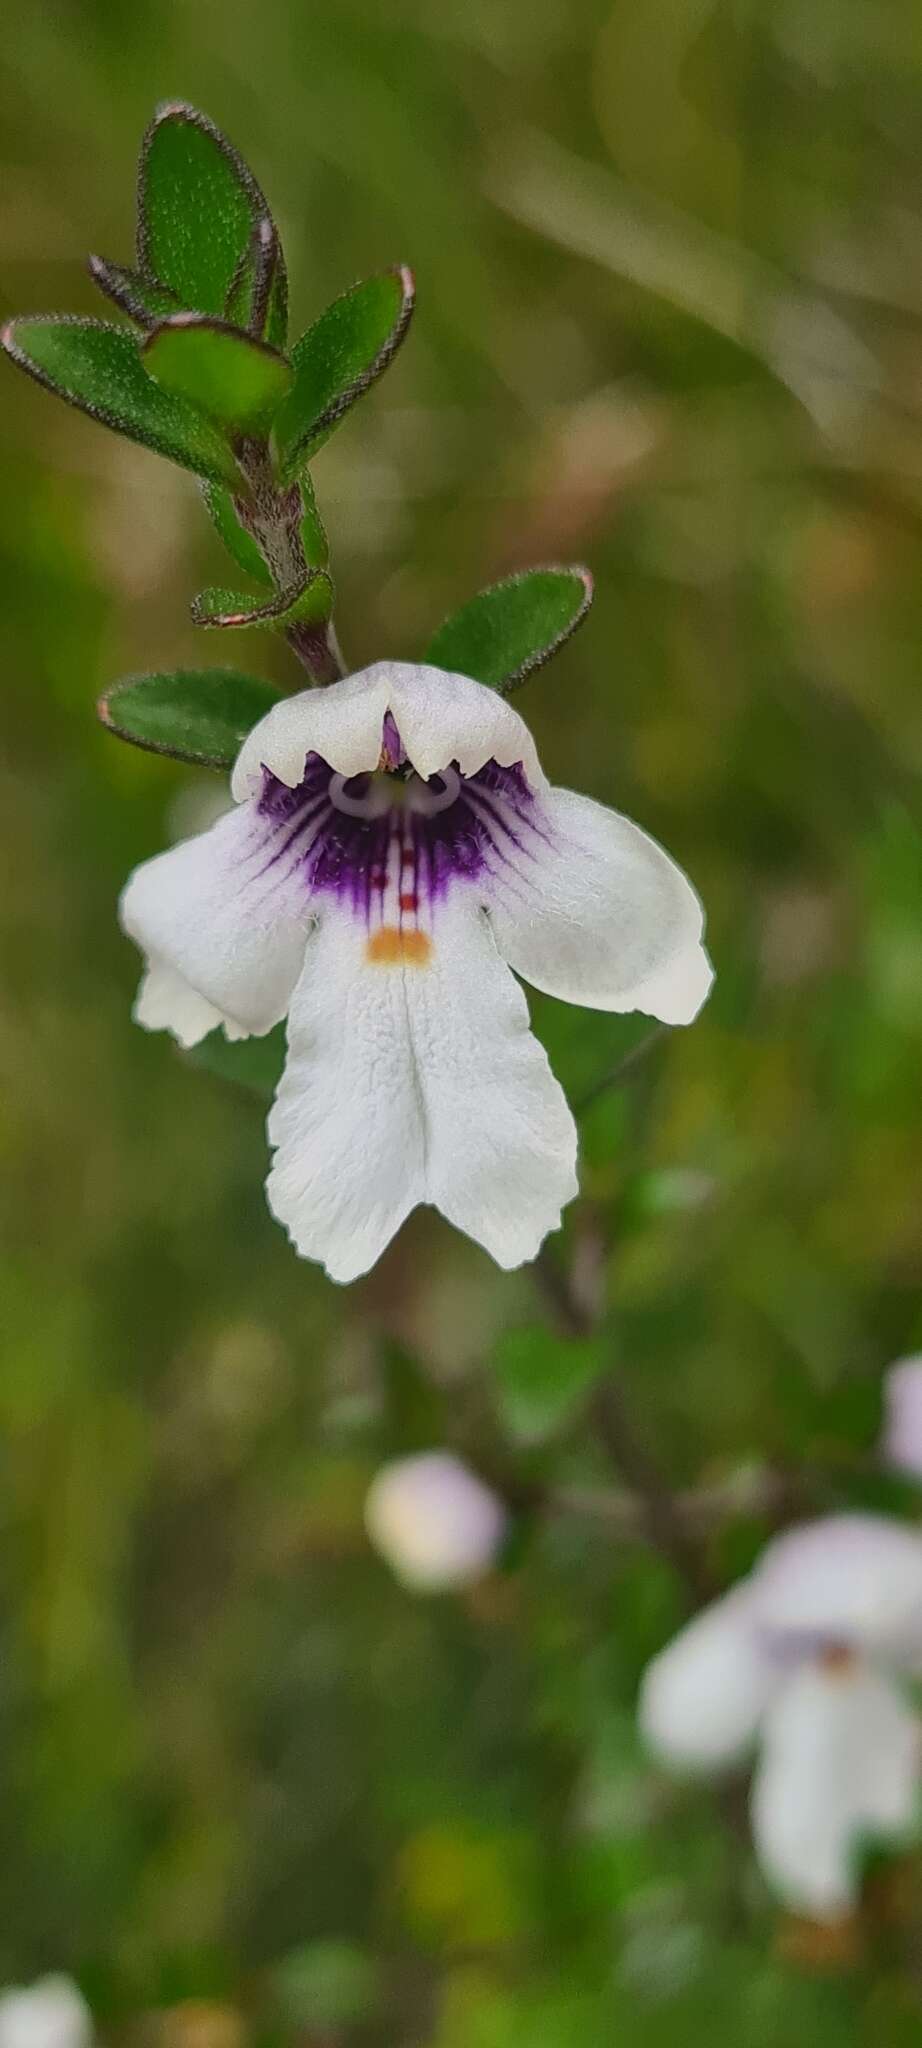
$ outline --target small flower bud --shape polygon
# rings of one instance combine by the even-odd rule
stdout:
[[[922,1354],[895,1363],[886,1374],[884,1397],[884,1421],[881,1444],[881,1454],[888,1465],[922,1479]]]
[[[92,2019],[84,1998],[73,1980],[62,1974],[50,1974],[38,1980],[30,1987],[12,1987],[0,1993],[0,2048],[88,2048],[93,2038]]]
[[[394,1461],[380,1469],[369,1491],[364,1512],[369,1539],[405,1586],[415,1591],[437,1591],[461,1586],[481,1576],[493,1562],[505,1534],[506,1512],[499,1498],[470,1470],[451,1453],[433,1451]]]

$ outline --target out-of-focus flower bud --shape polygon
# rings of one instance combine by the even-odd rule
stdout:
[[[882,1456],[888,1465],[922,1479],[922,1353],[897,1362],[887,1372],[884,1391],[884,1419],[881,1446]]]
[[[88,2048],[93,2038],[92,2018],[88,2006],[73,1980],[62,1974],[49,1974],[28,1987],[12,1987],[0,1993],[0,2048]]]
[[[493,1562],[505,1534],[506,1512],[499,1498],[465,1465],[449,1452],[431,1451],[391,1462],[378,1473],[368,1493],[364,1517],[370,1540],[405,1586],[416,1591],[437,1591],[461,1586],[481,1576]]]

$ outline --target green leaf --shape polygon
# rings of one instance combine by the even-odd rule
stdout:
[[[163,388],[193,404],[229,429],[249,434],[267,426],[291,383],[291,370],[285,358],[267,344],[209,316],[181,313],[155,326],[141,346],[145,368]]]
[[[115,304],[141,327],[147,328],[181,309],[178,300],[169,289],[147,279],[140,272],[91,254],[88,260],[89,271],[100,290]]]
[[[239,484],[241,480],[231,451],[216,427],[185,399],[163,389],[148,376],[141,359],[138,342],[128,330],[70,316],[43,316],[13,320],[2,330],[0,342],[13,361],[49,389],[105,425],[203,476]]]
[[[318,509],[310,475],[305,471],[300,483],[303,507],[300,531],[305,560],[309,568],[326,568],[329,563],[330,552],[328,537]]]
[[[280,1024],[265,1036],[229,1042],[221,1028],[211,1033],[188,1053],[187,1057],[196,1065],[218,1077],[244,1087],[261,1097],[270,1098],[274,1095],[283,1071],[286,1054],[285,1024]]]
[[[503,1421],[510,1434],[523,1443],[537,1443],[550,1436],[573,1417],[594,1382],[603,1374],[606,1364],[604,1348],[598,1340],[566,1340],[539,1326],[508,1330],[500,1340],[493,1358],[492,1373]]]
[[[297,622],[319,623],[330,618],[333,602],[333,586],[328,574],[318,572],[310,576],[298,591],[278,594],[268,602],[223,588],[209,588],[198,595],[191,607],[194,624],[206,627],[231,628],[271,625],[282,628]]]
[[[358,284],[331,304],[296,344],[292,352],[294,383],[273,424],[282,481],[290,481],[326,438],[340,418],[386,368],[405,336],[413,310],[415,289],[412,273],[403,265]]]
[[[589,570],[579,566],[534,569],[522,572],[483,590],[443,623],[426,649],[425,661],[448,671],[463,674],[507,692],[557,651],[587,615],[594,588]]]
[[[217,669],[144,674],[123,679],[111,686],[100,699],[96,710],[103,724],[119,737],[145,749],[206,766],[230,769],[248,732],[279,701],[281,693],[265,682],[234,671]]]
[[[282,351],[286,347],[288,320],[288,298],[287,277],[279,239],[273,222],[266,217],[255,224],[246,251],[229,290],[225,307],[225,319]]]
[[[205,504],[217,532],[232,557],[243,571],[265,586],[273,587],[272,576],[256,542],[237,517],[232,494],[222,486],[207,482],[202,487]]]
[[[270,217],[266,200],[248,167],[233,146],[205,115],[183,102],[171,102],[159,107],[142,143],[138,182],[138,265],[145,277],[171,288],[184,308],[223,317],[228,296],[258,220]]]
[[[373,2010],[380,1988],[376,1964],[358,1944],[343,1939],[329,1938],[318,1940],[293,1951],[272,1969],[272,1981],[277,2000],[286,2018],[298,2033],[315,2029],[336,2033],[359,2022]]]

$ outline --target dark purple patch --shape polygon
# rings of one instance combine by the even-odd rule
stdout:
[[[403,779],[395,774],[395,805],[379,816],[365,818],[337,808],[329,792],[335,773],[318,754],[307,756],[303,782],[293,790],[264,770],[264,787],[258,802],[258,813],[275,824],[265,869],[279,866],[286,875],[299,866],[308,888],[345,899],[366,918],[386,886],[389,862],[396,860],[400,891],[407,897],[415,896],[421,906],[443,899],[454,881],[472,882],[516,851],[539,829],[531,817],[534,801],[521,765],[502,767],[492,760],[472,778],[462,778],[455,801],[429,815],[402,804]],[[362,773],[340,786],[348,799],[364,800],[372,786],[372,776]],[[388,756],[402,748],[396,729],[389,735],[385,724],[384,746]],[[443,779],[435,775],[427,786],[437,794],[446,787]]]

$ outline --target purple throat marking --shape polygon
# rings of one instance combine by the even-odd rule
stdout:
[[[455,763],[425,782],[409,769],[397,729],[388,712],[382,736],[382,768],[344,779],[318,754],[307,755],[303,781],[293,790],[266,771],[257,810],[271,828],[263,875],[300,873],[308,889],[347,903],[367,924],[425,925],[434,907],[456,883],[475,883],[528,856],[536,839],[543,837],[534,812],[534,799],[520,763],[506,768],[491,760],[475,776],[462,777]]]

